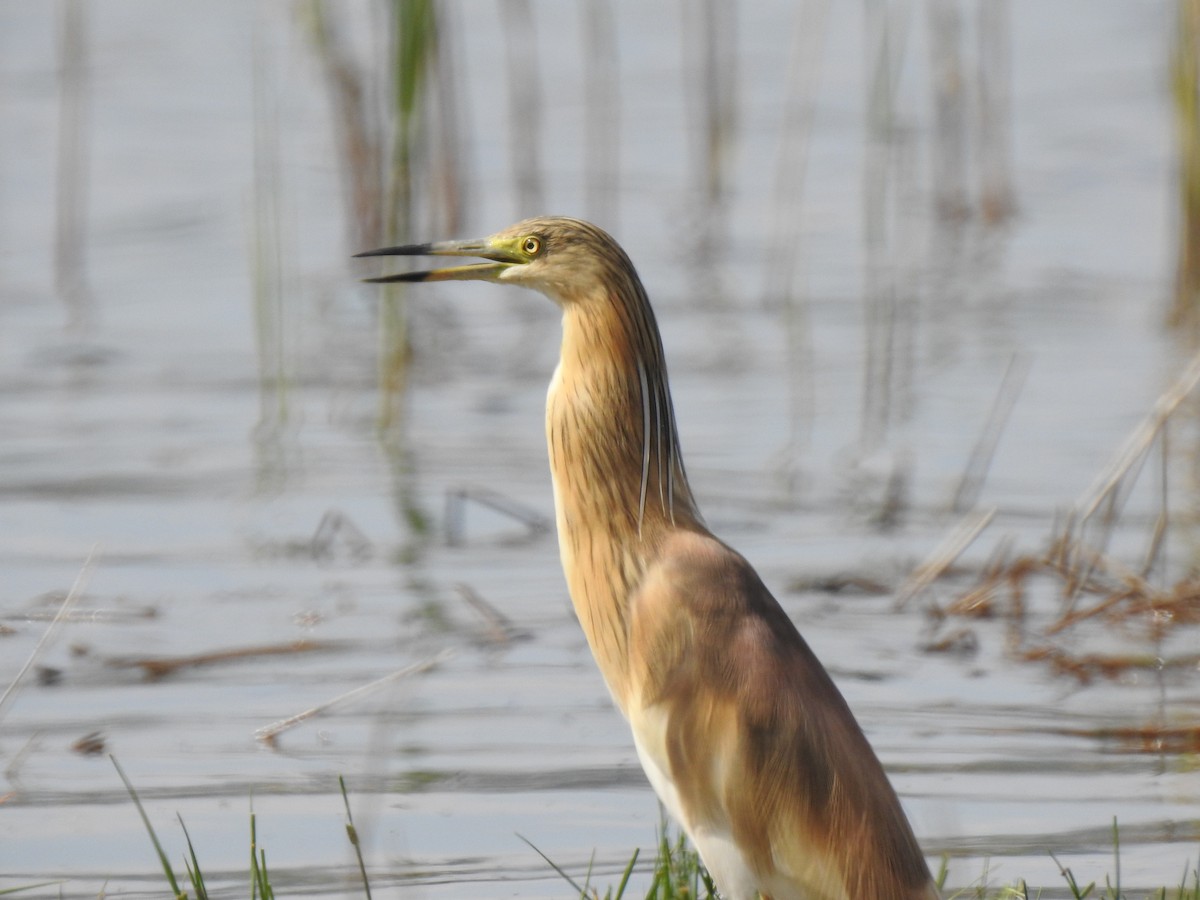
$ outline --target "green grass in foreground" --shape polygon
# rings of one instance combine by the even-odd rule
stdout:
[[[252,810],[250,817],[249,875],[251,900],[274,900],[275,892],[270,880],[266,851],[257,842],[256,817]],[[172,866],[132,784],[115,758],[110,756],[141,817],[158,857],[172,895],[177,900],[187,900],[189,893],[181,889]],[[196,900],[208,900],[209,895],[195,850],[183,820],[179,818],[187,846],[184,864]],[[344,779],[339,776],[339,784],[346,809],[346,832],[357,858],[365,899],[371,900],[371,891],[356,829],[353,822]]]
[[[665,819],[660,828],[652,879],[644,900],[720,900],[712,881],[681,833],[673,837]],[[1115,818],[1113,822],[1114,875],[1105,875],[1103,887],[1095,881],[1081,883],[1073,871],[1052,854],[1072,900],[1200,900],[1200,865],[1190,868],[1186,863],[1177,888],[1162,888],[1133,896],[1121,887],[1119,834]],[[208,900],[208,893],[199,861],[182,819],[180,823],[187,847],[184,864],[192,894],[182,887],[133,786],[114,757],[113,762],[142,819],[157,854],[172,895],[177,900]],[[602,895],[592,884],[590,866],[582,885],[529,841],[522,837],[570,887],[570,896],[582,900],[626,900],[626,892],[641,851],[635,849],[616,886],[607,888]],[[975,885],[944,894],[946,900],[1037,900],[1044,895],[1041,889],[1030,889],[1022,879],[1009,886],[989,887],[986,870]],[[257,842],[254,812],[250,812],[249,885],[251,900],[273,900],[276,894],[270,879],[266,852]],[[364,897],[371,900],[371,890],[343,779],[338,779],[346,810],[346,832],[357,858]],[[944,857],[936,881],[943,890],[948,873],[948,861]],[[1,891],[0,895],[43,886],[30,885]]]

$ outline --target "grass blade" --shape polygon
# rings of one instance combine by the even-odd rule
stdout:
[[[252,811],[250,819],[251,847],[250,860],[250,867],[252,894],[252,900],[273,900],[274,894],[271,886],[267,869],[265,851],[259,849],[257,840],[256,817]]]
[[[1114,870],[1115,882],[1108,885],[1108,892],[1113,900],[1121,900],[1121,880],[1120,857],[1119,830],[1116,816],[1114,816],[1112,824],[1114,865]]]
[[[141,817],[158,856],[162,867],[172,891],[173,896],[182,900],[187,897],[186,893],[181,891],[166,854],[132,784],[119,764],[115,756],[110,753],[109,757],[117,771],[132,799]]]
[[[346,825],[347,835],[356,855],[365,893],[367,900],[371,900],[371,891],[359,840],[357,831],[353,821],[344,777],[339,775],[339,784],[346,811],[347,820]]]
[[[635,848],[630,860],[623,872],[622,877],[618,885],[614,900],[622,900],[627,885],[639,856],[640,850]]]
[[[195,849],[182,817],[177,812],[177,817],[187,843],[188,855],[185,859],[185,865],[196,896],[197,900],[208,900],[208,895],[202,872]]]
[[[586,888],[580,885],[573,879],[559,866],[528,839],[517,832],[517,837],[525,843],[532,849],[566,881],[577,893],[581,897],[586,897]]]
[[[18,886],[0,889],[0,896],[8,895],[52,885],[60,885],[65,882],[59,881],[48,881],[39,883]]]

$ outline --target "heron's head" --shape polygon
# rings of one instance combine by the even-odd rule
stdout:
[[[632,286],[640,293],[637,276],[625,252],[606,232],[584,221],[562,217],[539,217],[525,220],[483,239],[398,246],[365,252],[357,256],[456,256],[482,258],[488,262],[366,279],[375,283],[457,280],[478,280],[519,285],[540,291],[565,308],[593,297],[626,291]]]

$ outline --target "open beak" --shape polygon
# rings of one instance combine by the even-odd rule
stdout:
[[[369,283],[385,283],[460,280],[496,281],[501,273],[512,266],[526,262],[511,249],[494,243],[489,239],[474,240],[441,242],[409,245],[378,249],[356,254],[356,258],[380,256],[457,256],[482,258],[493,261],[456,267],[410,272],[365,279]]]

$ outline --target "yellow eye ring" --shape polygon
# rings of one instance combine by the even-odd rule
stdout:
[[[535,236],[527,236],[522,243],[522,250],[529,256],[536,256],[541,249],[542,244],[540,239]]]

